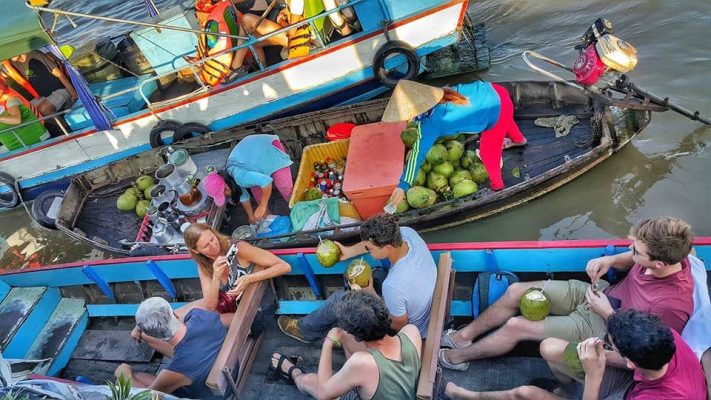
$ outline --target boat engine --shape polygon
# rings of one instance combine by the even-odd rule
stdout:
[[[631,71],[637,64],[636,50],[632,45],[613,35],[612,25],[610,21],[604,18],[599,18],[592,24],[581,38],[581,44],[575,47],[579,50],[579,54],[573,66],[573,71],[578,82],[587,86],[595,84],[606,73],[617,75]]]

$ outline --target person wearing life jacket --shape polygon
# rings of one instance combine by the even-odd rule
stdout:
[[[37,50],[33,50],[25,54],[22,54],[11,58],[12,67],[26,80],[39,96],[29,101],[37,110],[42,115],[49,115],[68,107],[78,98],[77,93],[70,80],[64,73],[59,64],[52,58]]]
[[[13,151],[39,142],[47,139],[51,136],[46,130],[44,126],[39,120],[35,110],[29,102],[20,96],[13,90],[8,87],[2,80],[0,83],[0,152]],[[13,129],[14,126],[24,125],[19,127]]]
[[[250,55],[249,48],[245,47],[234,51],[228,51],[240,45],[245,41],[239,39],[215,35],[211,33],[218,33],[242,36],[251,36],[260,37],[279,29],[279,25],[267,19],[260,20],[260,16],[243,11],[249,7],[250,1],[238,3],[233,7],[231,1],[197,0],[196,5],[196,15],[205,33],[198,39],[197,59],[202,59],[207,57],[218,56],[207,61],[200,66],[200,77],[203,82],[212,86],[229,81],[247,72],[243,65],[245,58]],[[273,45],[285,47],[289,44],[285,34],[279,34],[254,44],[255,53],[265,65],[266,63],[263,47]]]
[[[306,15],[309,9],[315,9],[320,10],[321,4],[312,4],[317,2],[322,4],[323,8],[326,12],[330,11],[347,2],[347,0],[287,0],[288,7],[282,10],[276,21],[282,26],[288,26],[299,22],[306,18],[312,17],[314,15]],[[308,23],[288,32],[289,43],[288,47],[289,49],[288,58],[296,58],[305,56],[309,54],[309,44],[311,37]],[[345,9],[341,11],[330,13],[328,17],[337,32],[342,36],[346,36],[352,34],[352,29],[348,22],[356,18],[350,9]]]

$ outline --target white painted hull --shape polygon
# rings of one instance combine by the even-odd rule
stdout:
[[[196,121],[219,129],[265,118],[328,96],[373,79],[372,62],[376,52],[387,40],[385,35],[381,32],[361,34],[344,43],[339,43],[303,60],[295,60],[266,69],[255,76],[230,87],[220,88],[188,99],[174,105],[154,110],[155,115],[148,112],[116,122],[112,131],[90,131],[76,134],[72,137],[60,138],[20,154],[9,155],[0,161],[0,170],[18,179],[23,190],[40,187],[148,149],[149,132],[159,119],[172,119],[184,122]],[[389,30],[390,39],[407,42],[422,56],[454,42],[466,2],[452,2],[424,15],[397,23]]]

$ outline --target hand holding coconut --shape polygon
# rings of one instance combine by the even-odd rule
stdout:
[[[603,342],[600,338],[593,337],[581,342],[577,346],[577,351],[586,376],[595,379],[601,380],[604,374],[606,363],[606,359],[605,352],[603,348]]]
[[[588,305],[592,311],[599,315],[606,320],[615,312],[611,305],[609,300],[605,294],[598,291],[594,291],[592,286],[588,286],[586,293],[586,300]]]

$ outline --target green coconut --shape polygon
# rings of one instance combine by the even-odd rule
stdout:
[[[423,172],[427,173],[431,172],[432,168],[431,164],[430,164],[426,161],[424,161],[421,166],[420,168]]]
[[[464,168],[469,168],[477,162],[478,162],[478,158],[476,155],[475,151],[471,150],[466,150],[460,159],[460,165]]]
[[[424,187],[418,186],[413,186],[408,190],[406,194],[407,202],[410,206],[417,209],[425,208],[434,205],[437,199],[436,193],[432,190]]]
[[[542,320],[550,314],[550,300],[546,294],[539,288],[530,288],[525,291],[520,300],[520,307],[521,313],[528,321],[538,321]]]
[[[151,192],[156,185],[154,184],[144,190],[144,198],[148,200],[150,200],[152,199]]]
[[[441,144],[434,144],[426,155],[426,159],[432,166],[443,163],[447,158],[447,150],[445,146]]]
[[[355,284],[363,288],[368,286],[370,278],[372,277],[372,270],[368,263],[361,258],[353,261],[348,265],[345,272],[345,276],[347,280],[350,284]]]
[[[416,128],[406,128],[400,135],[401,139],[407,148],[411,148],[418,138],[418,133]]]
[[[443,143],[447,150],[447,161],[454,162],[458,160],[462,157],[465,150],[464,145],[460,141],[456,140],[449,140]]]
[[[154,178],[148,175],[142,175],[137,178],[135,182],[135,187],[139,190],[143,192],[144,191],[149,187],[155,184]]]
[[[457,183],[465,179],[472,180],[471,174],[467,170],[461,169],[456,169],[449,179],[449,183],[450,187],[454,187]]]
[[[578,342],[569,342],[566,346],[564,350],[563,357],[564,363],[569,372],[571,373],[576,377],[581,379],[585,376],[585,372],[578,354],[577,349]]]
[[[488,174],[484,166],[480,163],[475,163],[469,170],[471,175],[474,182],[480,184],[486,182],[488,179]]]
[[[118,197],[116,204],[117,209],[124,212],[133,211],[136,207],[138,200],[137,196],[133,195],[133,191],[127,191]]]
[[[450,162],[446,161],[442,163],[434,166],[433,168],[433,172],[437,173],[447,179],[453,174],[454,170],[454,168]]]
[[[477,184],[472,181],[468,179],[463,179],[456,183],[456,185],[452,186],[452,191],[455,198],[459,198],[475,193],[478,189]]]
[[[421,186],[425,184],[427,179],[427,175],[422,169],[418,170],[418,171],[414,181],[414,186]]]
[[[304,195],[304,200],[308,201],[315,200],[322,198],[322,194],[320,190],[314,187],[305,190]]]
[[[398,203],[395,213],[397,214],[405,212],[409,210],[409,205],[405,198],[403,200]]]
[[[316,251],[316,257],[319,263],[324,267],[329,268],[336,264],[339,260],[341,255],[341,251],[339,247],[333,241],[329,240],[323,240],[318,244]]]
[[[136,214],[139,218],[143,218],[145,215],[150,205],[150,200],[139,200],[136,205],[135,210]]]
[[[428,174],[427,183],[427,187],[437,192],[444,191],[448,186],[448,181],[445,177],[438,173],[434,171]]]

